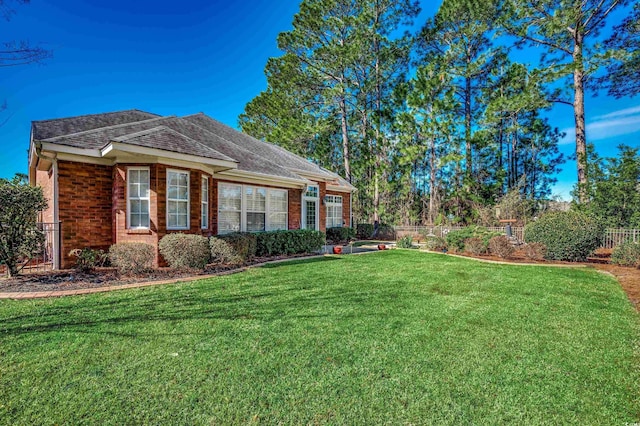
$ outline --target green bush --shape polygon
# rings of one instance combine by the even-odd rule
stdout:
[[[432,251],[443,251],[447,249],[447,243],[445,239],[441,237],[433,236],[428,236],[425,240],[425,249]]]
[[[273,231],[263,232],[255,234],[256,240],[256,252],[257,256],[272,256],[293,254],[310,253],[320,250],[325,240],[324,234],[322,232],[310,230],[281,230],[279,231]]]
[[[499,235],[491,238],[489,242],[489,249],[491,253],[496,255],[502,258],[510,258],[514,254],[515,250],[508,237],[504,235]]]
[[[210,251],[211,257],[210,261],[215,264],[235,264],[243,262],[238,255],[236,255],[235,251],[230,243],[220,238],[215,237],[211,237],[209,240]]]
[[[176,269],[193,268],[203,269],[209,261],[210,255],[209,243],[208,238],[199,235],[176,233],[172,233],[164,236],[159,243],[159,250],[163,257],[171,267]]]
[[[155,256],[155,248],[151,245],[143,243],[119,243],[115,244],[110,247],[108,256],[112,266],[116,267],[121,274],[140,274],[152,270]]]
[[[553,260],[574,261],[584,261],[601,243],[603,237],[604,229],[598,221],[584,214],[573,211],[566,212],[552,212],[543,216],[535,222],[529,224],[525,229],[525,239],[527,243],[536,242],[544,244],[547,249],[545,258]]]
[[[395,230],[391,225],[384,224],[380,224],[378,230],[378,231],[375,237],[377,239],[387,241],[392,241],[396,239],[396,235]]]
[[[487,247],[482,239],[477,237],[472,237],[465,240],[464,250],[476,256],[478,256],[486,253]]]
[[[239,257],[240,263],[244,263],[252,260],[256,256],[257,242],[257,234],[251,233],[243,233],[238,232],[217,236],[231,245],[235,254]]]
[[[362,240],[366,240],[371,238],[374,232],[374,225],[372,224],[358,224],[356,227],[356,236],[357,238]]]
[[[458,230],[450,231],[446,236],[447,248],[452,251],[460,252],[464,250],[466,240],[470,238],[477,238],[481,239],[484,245],[484,250],[486,251],[490,239],[493,237],[501,234],[487,230],[486,228],[478,226],[471,226]]]
[[[630,266],[640,268],[640,243],[627,242],[619,245],[615,247],[612,253],[611,259],[611,263],[623,266]]]
[[[356,234],[355,230],[349,227],[336,227],[332,228],[328,228],[326,231],[326,239],[334,244],[346,243],[355,238]]]
[[[95,268],[99,266],[103,266],[107,259],[107,256],[103,250],[96,250],[89,248],[85,248],[83,249],[74,249],[69,252],[69,256],[73,256],[76,257],[76,264],[75,268],[79,271],[86,273],[92,272]]]
[[[411,248],[413,247],[412,242],[413,242],[413,238],[411,236],[407,235],[397,240],[396,246],[399,248]]]

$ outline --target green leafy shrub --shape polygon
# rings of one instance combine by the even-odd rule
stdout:
[[[491,253],[496,255],[502,258],[509,258],[514,255],[515,249],[508,238],[504,235],[501,235],[490,238],[488,247]]]
[[[178,233],[172,233],[164,236],[159,243],[159,250],[163,257],[171,267],[176,269],[193,268],[203,269],[209,261],[210,255],[209,243],[208,238],[199,235]]]
[[[110,247],[108,256],[112,266],[116,267],[121,274],[141,274],[152,270],[155,256],[155,248],[151,245],[143,243],[131,242],[133,243],[119,243],[115,244]]]
[[[619,245],[615,247],[612,253],[611,259],[611,263],[623,266],[630,266],[640,268],[640,243],[627,242]]]
[[[257,242],[257,234],[235,232],[237,233],[233,233],[217,236],[231,245],[235,254],[239,257],[241,264],[252,260],[256,256]]]
[[[215,264],[236,264],[242,262],[241,258],[236,254],[231,244],[223,239],[215,237],[211,237],[209,240],[210,251],[211,256],[210,261]]]
[[[483,227],[477,226],[470,226],[459,230],[450,231],[446,236],[447,248],[452,251],[460,252],[464,250],[466,240],[470,238],[479,238],[484,242],[485,252],[491,238],[501,234],[494,232],[492,232]]]
[[[362,240],[366,240],[371,238],[374,232],[374,225],[372,224],[358,224],[356,227],[356,236],[357,238]]]
[[[272,256],[293,254],[310,253],[320,250],[324,242],[325,238],[322,232],[310,230],[282,230],[278,231],[263,232],[255,234],[256,238],[256,252],[257,256]]]
[[[547,249],[545,258],[553,260],[574,261],[584,261],[601,243],[603,237],[604,229],[598,221],[584,214],[573,211],[566,212],[552,212],[543,216],[535,222],[529,224],[525,229],[525,239],[527,243],[536,242],[544,244]]]
[[[432,251],[443,251],[447,249],[447,243],[445,239],[441,237],[432,236],[428,236],[425,240],[425,249]]]
[[[84,248],[82,249],[74,249],[69,252],[69,256],[76,257],[76,270],[86,273],[94,271],[96,267],[103,266],[107,259],[106,253],[102,250],[96,250],[89,248]]]
[[[326,229],[326,239],[334,244],[346,243],[355,238],[356,234],[355,230],[349,227],[335,227]]]
[[[487,247],[482,239],[477,237],[473,237],[465,240],[465,244],[464,249],[465,251],[477,256],[481,255],[486,253]]]
[[[397,240],[396,246],[399,248],[411,248],[413,247],[412,242],[413,242],[413,238],[411,236],[407,235]]]
[[[523,248],[523,252],[524,256],[528,259],[537,260],[544,260],[547,250],[546,246],[541,243],[533,242],[531,243],[525,244]]]

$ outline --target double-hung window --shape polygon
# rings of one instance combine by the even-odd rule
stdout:
[[[128,228],[133,229],[148,229],[150,226],[150,175],[149,168],[139,167],[131,167],[127,169],[127,196]]]
[[[219,183],[218,192],[218,233],[222,234],[241,231],[242,199],[242,185]]]
[[[244,186],[244,202],[246,214],[245,227],[246,231],[250,232],[265,231],[266,227],[266,197],[267,189],[249,186]]]
[[[167,229],[174,230],[184,230],[189,229],[189,213],[190,209],[189,202],[189,172],[185,171],[173,170],[167,169]]]
[[[286,230],[288,227],[288,190],[283,190],[269,189],[268,194],[268,209],[269,213],[267,219],[267,223],[268,225],[267,230]]]
[[[343,223],[342,212],[342,196],[328,195],[325,197],[326,209],[326,228],[338,227],[342,227]]]
[[[209,181],[208,177],[204,176],[202,177],[201,192],[201,229],[209,229]]]

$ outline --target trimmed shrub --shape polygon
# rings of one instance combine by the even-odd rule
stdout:
[[[525,228],[525,239],[527,243],[536,242],[544,244],[547,249],[545,259],[568,261],[584,261],[600,244],[602,240],[604,229],[598,221],[582,213],[571,211],[566,212],[552,212],[545,215]]]
[[[399,248],[411,248],[413,247],[412,242],[413,240],[411,236],[407,235],[397,240],[396,246]]]
[[[282,230],[278,231],[271,231],[254,234],[256,238],[256,256],[272,256],[293,254],[310,253],[320,250],[325,240],[324,234],[322,232],[310,230]]]
[[[96,267],[104,265],[107,259],[106,253],[102,250],[96,250],[89,248],[82,249],[74,249],[69,252],[69,256],[72,256],[76,257],[76,270],[86,273],[94,271]]]
[[[192,234],[172,233],[164,236],[159,243],[159,250],[163,257],[172,268],[180,269],[189,268],[196,268],[203,269],[209,261],[210,253],[209,242],[207,238],[199,235]]]
[[[231,244],[224,240],[220,238],[214,237],[210,237],[209,242],[211,258],[210,259],[211,263],[218,264],[234,264],[241,263],[241,260],[239,256],[237,256]]]
[[[335,244],[344,243],[348,242],[356,237],[356,232],[352,228],[348,227],[334,227],[326,229],[326,237],[327,241],[330,241]]]
[[[481,255],[486,253],[487,247],[482,239],[477,237],[473,237],[465,240],[465,245],[464,247],[465,251],[477,256]]]
[[[630,266],[640,268],[640,243],[627,242],[619,245],[615,247],[612,253],[611,259],[611,263],[623,266]]]
[[[491,253],[496,255],[502,258],[507,258],[511,257],[514,253],[515,249],[509,240],[509,238],[504,235],[501,235],[490,238],[488,247]]]
[[[356,227],[356,236],[358,239],[365,240],[369,239],[372,237],[374,230],[374,225],[372,224],[358,224]]]
[[[524,245],[523,249],[523,253],[526,258],[534,260],[544,260],[547,250],[546,246],[542,243],[532,242]]]
[[[440,237],[432,236],[430,236],[425,239],[425,248],[428,250],[435,251],[439,251],[441,252],[447,249],[447,243],[445,239]]]
[[[450,231],[446,236],[447,248],[452,251],[457,251],[459,252],[464,250],[466,240],[470,238],[478,238],[482,240],[484,244],[484,250],[486,251],[490,239],[495,236],[500,235],[500,233],[492,232],[483,227],[477,226],[469,226],[460,230]]]
[[[108,256],[112,266],[116,267],[121,274],[141,274],[149,271],[153,269],[153,264],[155,256],[155,248],[151,245],[143,243],[119,243],[115,244],[110,247]]]
[[[249,233],[242,233],[239,232],[222,235],[217,237],[229,243],[233,249],[235,255],[239,256],[240,263],[244,263],[251,260],[256,256],[257,240],[257,234]]]
[[[377,239],[387,241],[392,241],[396,239],[396,235],[395,230],[391,225],[384,224],[380,224],[378,228],[378,231],[375,237]]]

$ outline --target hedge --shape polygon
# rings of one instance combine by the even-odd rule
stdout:
[[[348,242],[356,237],[356,231],[349,227],[334,227],[332,228],[328,228],[326,233],[326,237],[327,241],[330,241],[335,244],[344,243]]]
[[[325,237],[322,232],[310,230],[283,230],[279,231],[272,231],[262,232],[254,234],[256,238],[256,256],[272,256],[293,254],[310,253],[320,250],[325,241]]]

